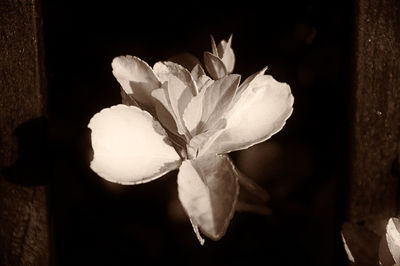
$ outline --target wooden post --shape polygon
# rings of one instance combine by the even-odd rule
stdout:
[[[356,2],[355,23],[355,52],[354,91],[352,98],[351,176],[350,181],[348,217],[351,222],[364,223],[366,227],[381,235],[388,218],[399,214],[399,162],[400,126],[400,2],[396,0],[360,0]]]
[[[1,0],[0,5],[0,127],[0,166],[1,170],[0,181],[0,265],[49,265],[49,236],[48,231],[47,188],[42,181],[44,171],[36,171],[45,167],[40,166],[36,156],[43,157],[43,149],[45,145],[45,139],[42,134],[37,132],[44,129],[37,127],[37,121],[45,121],[45,119],[36,119],[45,115],[46,105],[46,99],[43,64],[43,52],[41,16],[38,0]],[[24,141],[29,141],[27,150]]]

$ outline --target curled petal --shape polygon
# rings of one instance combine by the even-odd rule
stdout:
[[[245,149],[251,146],[266,140],[282,129],[293,109],[292,107],[294,100],[289,87],[286,83],[281,83],[275,80],[269,75],[259,75],[252,80],[248,85],[236,98],[232,108],[228,113],[226,117],[228,123],[226,128],[214,142],[206,153],[225,153],[236,150]]]
[[[159,88],[161,85],[150,66],[145,62],[137,57],[127,55],[114,58],[112,62],[113,74],[117,80],[128,97],[132,97],[142,108],[149,111],[153,114],[154,108],[154,100],[151,94],[152,90]]]
[[[175,150],[169,143],[166,133],[159,123],[147,112],[140,109],[134,106],[117,105],[110,108],[104,109],[92,117],[88,126],[92,131],[91,135],[94,157],[90,166],[98,175],[109,181],[122,184],[134,184],[147,182],[157,178],[172,170],[176,169],[180,164],[180,158]]]
[[[180,200],[194,227],[199,227],[202,233],[214,240],[220,239],[225,233],[231,219],[234,213],[239,191],[238,179],[238,175],[233,165],[227,156],[213,155],[211,156],[201,157],[191,160],[187,160],[183,162],[179,170],[178,177],[178,191]]]
[[[204,62],[206,69],[209,73],[212,78],[216,80],[221,78],[227,75],[228,71],[226,67],[222,61],[219,57],[213,54],[208,52],[204,52]]]
[[[154,66],[153,68],[155,73],[161,82],[169,82],[172,78],[177,79],[182,83],[184,87],[189,89],[193,95],[197,95],[197,87],[192,77],[190,72],[187,69],[180,65],[176,63],[168,61],[164,61],[166,62],[157,62]]]

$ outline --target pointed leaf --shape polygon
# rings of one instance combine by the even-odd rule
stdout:
[[[221,156],[216,155],[212,156],[204,157],[184,161],[181,166],[178,175],[178,188],[179,198],[183,206],[194,226],[198,226],[203,234],[215,240],[220,239],[225,233],[234,212],[239,190],[237,173],[233,165],[226,156]]]
[[[204,52],[204,61],[206,69],[212,78],[216,80],[221,78],[227,75],[228,73],[226,67],[220,58],[217,56],[208,52]]]
[[[104,109],[92,117],[88,126],[92,131],[91,135],[94,157],[90,166],[98,175],[109,181],[124,184],[134,184],[147,182],[157,178],[170,171],[177,168],[180,163],[180,158],[177,153],[168,140],[166,133],[158,122],[147,112],[133,106],[117,105],[110,108]]]
[[[154,100],[151,94],[152,90],[159,88],[161,84],[155,75],[152,69],[147,63],[136,57],[127,55],[114,58],[112,62],[113,74],[127,95],[129,95],[135,99],[135,101],[139,103],[141,107],[153,113],[154,111]]]
[[[266,140],[282,129],[293,109],[292,107],[294,99],[291,93],[290,88],[287,84],[278,82],[268,75],[262,75],[257,77],[248,84],[247,88],[234,99],[233,107],[226,116],[228,123],[227,127],[215,141],[208,152],[213,153],[225,153],[236,150],[245,149],[251,146]]]
[[[211,41],[212,54],[215,54],[213,55],[218,56],[217,46],[214,38],[212,35],[210,35]]]

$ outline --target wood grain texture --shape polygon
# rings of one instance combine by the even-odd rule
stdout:
[[[43,64],[43,51],[41,29],[41,16],[37,0],[2,0],[0,4],[0,42],[0,167],[2,171],[0,177],[0,265],[49,265],[47,194],[47,187],[43,185],[38,185],[33,181],[28,185],[19,182],[19,177],[11,180],[6,178],[3,170],[18,161],[21,153],[21,148],[15,135],[15,129],[25,123],[45,114],[46,104]],[[24,173],[29,178],[32,169],[17,169],[16,173]],[[40,148],[42,139],[33,140]]]
[[[357,222],[365,221],[368,227],[372,227],[379,231],[385,226],[383,221],[392,216],[398,215],[399,176],[398,172],[400,133],[400,60],[400,2],[395,0],[376,1],[372,0],[361,0],[356,2],[355,23],[355,56],[354,87],[352,107],[351,172],[348,215],[351,222]]]

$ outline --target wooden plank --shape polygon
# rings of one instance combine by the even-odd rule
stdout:
[[[44,155],[43,150],[45,143],[43,123],[44,119],[37,119],[45,114],[46,104],[43,64],[43,53],[40,6],[37,0],[2,0],[0,4],[0,124],[0,166],[1,170],[0,187],[0,265],[49,265],[49,242],[47,200],[48,196],[47,188],[43,183],[45,165],[39,165]]]
[[[364,222],[366,226],[380,234],[384,228],[385,222],[389,217],[398,215],[399,183],[400,104],[400,2],[395,0],[385,0],[381,1],[369,0],[361,0],[356,2],[355,22],[355,56],[354,87],[352,107],[351,170],[348,217],[351,222]]]

